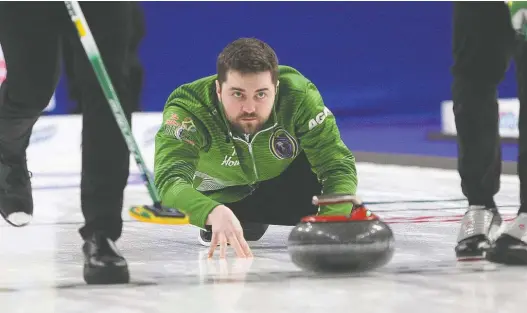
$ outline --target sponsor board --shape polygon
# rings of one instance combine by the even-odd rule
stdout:
[[[82,132],[82,115],[55,115],[53,116],[42,116],[35,125],[30,140],[30,144],[27,151],[28,160],[28,164],[32,171],[37,172],[78,172],[81,166]],[[132,115],[132,130],[137,144],[148,167],[152,170],[154,157],[154,140],[156,133],[160,126],[162,121],[162,112],[157,112],[147,113],[139,112]],[[137,166],[134,158],[130,155],[130,168],[132,172],[137,172]],[[106,153],[104,150],[99,153]]]

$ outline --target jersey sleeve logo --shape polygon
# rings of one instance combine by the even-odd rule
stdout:
[[[195,143],[192,139],[192,133],[196,133],[196,129],[195,125],[193,121],[190,117],[183,118],[182,122],[177,114],[173,114],[170,118],[166,120],[165,125],[165,133],[169,135],[174,136],[176,139],[184,141],[190,144],[195,145]]]
[[[297,155],[299,146],[295,138],[291,135],[283,128],[279,128],[274,131],[270,137],[269,142],[269,146],[270,150],[274,156],[278,159],[287,159],[295,157]]]
[[[323,111],[317,114],[314,118],[310,120],[308,126],[309,126],[309,130],[311,130],[317,126],[323,123],[327,116],[331,116],[333,114],[332,113],[326,106]]]

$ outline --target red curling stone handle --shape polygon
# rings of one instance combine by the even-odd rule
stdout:
[[[355,206],[359,206],[362,205],[362,201],[356,196],[347,194],[331,194],[327,195],[313,196],[312,203],[317,206],[322,206],[332,204],[351,203]]]

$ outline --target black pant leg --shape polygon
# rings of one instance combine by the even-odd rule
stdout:
[[[292,163],[288,169],[280,176],[270,180],[262,182],[257,188],[253,194],[238,202],[224,205],[230,208],[239,219],[241,223],[247,222],[267,224],[293,226],[300,222],[301,218],[318,213],[318,207],[312,204],[312,196],[321,194],[322,186],[313,172],[305,154],[301,153]]]
[[[78,54],[75,58],[75,77],[80,105],[83,113],[81,200],[82,209],[85,219],[85,225],[80,231],[81,235],[85,238],[95,231],[102,231],[112,239],[116,240],[120,237],[122,230],[122,216],[123,194],[128,179],[130,154],[126,144],[92,68],[76,37],[73,45]],[[131,2],[81,2],[82,8],[100,51],[102,58],[128,120],[131,124],[131,90],[129,86],[129,68],[128,55],[131,36]]]
[[[139,49],[141,43],[145,35],[146,28],[145,23],[143,10],[139,2],[132,2],[132,14],[133,18],[132,23],[132,37],[131,44],[129,48],[130,52],[130,56],[129,60],[130,64],[130,81],[132,93],[131,107],[132,111],[140,111],[141,94],[144,78],[144,73],[143,66],[140,60]]]
[[[527,214],[527,109],[525,105],[527,102],[527,43],[524,39],[519,38],[515,55],[516,71],[516,75],[518,87],[518,96],[520,104],[520,110],[518,127],[519,131],[519,143],[518,166],[518,172],[520,184],[520,201],[521,203],[519,211]]]
[[[41,113],[48,104],[58,83],[60,71],[59,65],[61,36],[59,28],[60,24],[57,13],[60,3],[14,1],[16,2],[0,2],[0,40],[5,58],[7,70],[7,77],[0,89],[0,145],[3,155],[7,158],[25,155],[31,133],[32,128]]]
[[[140,61],[139,52],[140,45],[145,33],[145,23],[141,5],[137,2],[132,2],[132,13],[131,38],[128,57],[129,67],[129,76],[130,86],[132,93],[131,107],[132,111],[139,111],[141,94],[144,78],[143,67]],[[69,96],[71,100],[75,101],[75,105],[69,113],[76,114],[82,113],[82,107],[78,104],[79,99],[78,94],[79,83],[76,83],[74,54],[71,47],[71,42],[63,42],[62,51],[63,51],[64,71],[66,75]]]
[[[458,136],[458,169],[461,179],[462,190],[471,205],[494,205],[493,196],[498,192],[500,185],[501,161],[501,151],[499,133],[499,123],[497,97],[497,86],[503,78],[512,55],[514,39],[514,33],[510,24],[510,19],[507,6],[502,2],[455,2],[453,16],[454,27],[453,36],[453,49],[454,63],[452,69],[453,77],[452,92],[454,107],[455,120]]]

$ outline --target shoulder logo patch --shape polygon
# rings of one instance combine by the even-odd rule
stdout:
[[[184,118],[181,122],[178,114],[173,114],[170,118],[166,120],[165,125],[165,132],[167,135],[171,135],[178,139],[186,142],[193,145],[196,143],[191,139],[192,137],[191,132],[196,132],[196,128],[193,120],[189,117]]]
[[[283,128],[279,128],[274,131],[270,137],[269,142],[269,148],[273,155],[278,159],[287,159],[295,157],[297,155],[299,147],[298,143],[295,138],[284,129]]]

